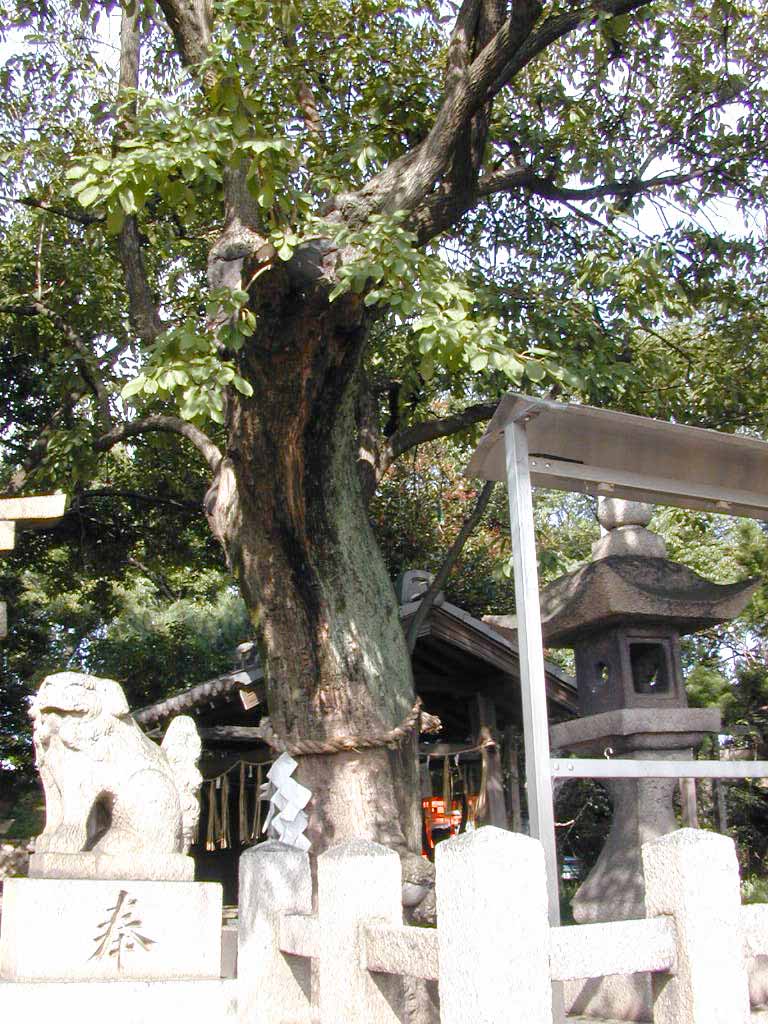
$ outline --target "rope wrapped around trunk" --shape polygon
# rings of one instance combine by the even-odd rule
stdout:
[[[398,725],[387,732],[375,734],[364,734],[356,736],[342,736],[323,741],[317,740],[298,740],[290,742],[278,737],[268,720],[263,721],[260,727],[261,737],[269,746],[281,753],[285,752],[293,756],[334,754],[345,752],[386,747],[393,748],[397,746],[419,725],[419,731],[438,731],[441,727],[438,717],[421,712],[422,699],[418,698],[405,719]]]

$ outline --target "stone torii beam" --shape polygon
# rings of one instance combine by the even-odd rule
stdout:
[[[53,526],[60,522],[64,514],[66,503],[66,494],[58,493],[52,495],[0,498],[0,553],[13,550],[15,546],[16,526],[22,529],[33,529]],[[0,600],[0,640],[7,635],[7,611],[5,603]]]

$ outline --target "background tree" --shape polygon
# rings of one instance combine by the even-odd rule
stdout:
[[[648,398],[673,378],[679,409],[699,393],[694,420],[750,425],[755,389],[729,404],[701,385],[693,325],[718,328],[712,351],[736,356],[752,336],[745,319],[759,314],[761,240],[728,241],[693,215],[720,199],[759,213],[765,202],[765,13],[753,2],[682,3],[612,0],[591,3],[467,0],[459,6],[312,0],[309,4],[159,0],[158,7],[125,6],[120,22],[119,68],[98,29],[100,9],[7,4],[3,23],[31,32],[29,48],[5,65],[2,140],[7,213],[2,268],[4,363],[12,377],[6,432],[9,494],[66,480],[76,493],[114,488],[123,466],[146,460],[147,481],[169,475],[172,500],[187,500],[166,440],[175,434],[211,478],[204,509],[260,637],[272,723],[287,741],[381,734],[407,718],[414,699],[408,659],[388,574],[369,526],[367,501],[392,464],[420,445],[481,423],[510,382],[620,407],[673,410]],[[301,775],[315,792],[310,830],[317,847],[355,833],[413,851],[419,843],[413,747],[302,759]],[[734,276],[754,298],[748,309],[728,305]],[[634,220],[647,200],[663,209],[654,222]]]

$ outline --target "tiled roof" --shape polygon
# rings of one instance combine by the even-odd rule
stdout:
[[[154,727],[173,715],[184,713],[226,694],[238,690],[250,688],[263,680],[263,672],[257,660],[248,667],[237,669],[201,683],[181,693],[156,703],[140,709],[133,713],[134,719],[145,729]]]

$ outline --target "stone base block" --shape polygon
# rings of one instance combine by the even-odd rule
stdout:
[[[51,980],[194,979],[216,979],[220,976],[222,889],[217,883],[45,879],[6,879],[4,886],[2,919],[0,923],[0,977],[4,980]]]
[[[5,1021],[41,1022],[50,1020],[67,1021],[106,1021],[110,1024],[157,1024],[162,1021],[178,1021],[186,1024],[237,1024],[237,985],[236,981],[202,981],[130,982],[0,982],[0,1014]]]
[[[50,852],[32,854],[30,858],[29,878],[78,879],[98,879],[121,880],[127,878],[152,881],[194,881],[194,858],[181,854],[159,854],[134,852],[117,855],[88,852],[70,854]]]
[[[649,1022],[653,1020],[651,977],[649,974],[617,975],[564,982],[565,1007],[568,1013],[594,1019],[639,1022]]]
[[[566,1008],[569,1014],[582,1015],[584,1019],[603,1021],[649,1022],[653,1020],[651,975],[643,974],[621,975],[564,982]],[[747,960],[752,1008],[768,1006],[768,957],[761,956]],[[764,1019],[755,1015],[754,1019]]]
[[[768,1007],[768,956],[757,956],[748,959],[748,965],[750,992],[750,999],[752,1007]]]

